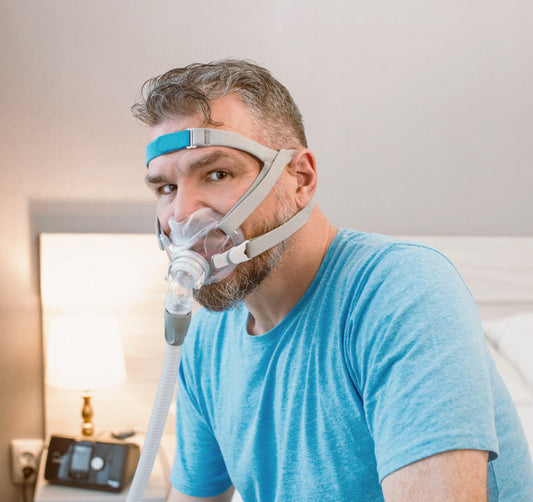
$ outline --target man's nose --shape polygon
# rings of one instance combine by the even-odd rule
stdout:
[[[172,213],[171,215],[175,221],[180,222],[186,219],[192,214],[206,205],[201,198],[199,193],[190,187],[184,186],[176,188],[176,194],[173,201],[172,208]]]

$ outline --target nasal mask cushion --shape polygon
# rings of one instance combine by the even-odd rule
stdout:
[[[244,240],[240,226],[252,213],[269,193],[286,166],[296,154],[295,150],[273,150],[241,135],[220,129],[193,128],[160,136],[146,146],[146,166],[155,158],[178,150],[212,146],[220,146],[234,148],[248,153],[262,161],[263,167],[254,182],[223,218],[215,213],[201,210],[196,212],[183,222],[177,223],[172,218],[168,221],[171,231],[169,238],[165,235],[156,217],[156,229],[161,249],[166,249],[172,262],[184,250],[194,250],[186,245],[201,246],[207,245],[210,251],[217,247],[216,241],[221,244],[212,254],[204,249],[205,257],[209,262],[210,273],[204,284],[217,282],[227,275],[238,264],[251,259],[281,242],[294,233],[307,222],[311,214],[314,204],[310,203],[293,216],[290,220],[269,232],[249,240]]]

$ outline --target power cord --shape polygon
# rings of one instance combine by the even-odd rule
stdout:
[[[24,466],[22,471],[23,473],[24,481],[22,484],[22,496],[23,502],[29,502],[33,499],[33,495],[28,498],[28,487],[32,488],[33,484],[30,480],[36,471],[34,467],[30,465]]]

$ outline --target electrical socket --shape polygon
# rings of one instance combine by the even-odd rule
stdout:
[[[39,439],[14,439],[10,441],[11,453],[11,479],[14,484],[34,483],[36,479],[39,465],[39,461],[43,446],[43,440]],[[24,475],[24,467],[29,467],[33,469],[33,474],[26,479]]]

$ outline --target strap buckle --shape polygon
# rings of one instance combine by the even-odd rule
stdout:
[[[202,128],[188,128],[189,134],[189,146],[185,147],[188,149],[192,149],[200,147],[210,146],[211,142],[210,141],[210,129]]]
[[[246,240],[238,245],[234,246],[227,251],[226,252],[215,255],[211,258],[212,263],[215,268],[219,269],[231,264],[236,265],[244,262],[249,260],[250,258],[246,253],[249,240]]]

